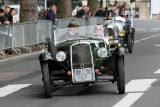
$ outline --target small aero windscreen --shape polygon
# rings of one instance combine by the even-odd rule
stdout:
[[[103,26],[101,25],[94,25],[96,26],[91,26],[77,27],[73,28],[59,29],[55,30],[54,33],[55,44],[59,44],[58,43],[70,40],[85,39],[89,39],[98,38],[103,39],[104,37]]]

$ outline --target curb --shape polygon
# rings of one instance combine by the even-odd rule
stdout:
[[[9,61],[12,60],[21,58],[29,56],[39,54],[43,52],[41,51],[36,52],[27,54],[19,55],[21,56],[16,56],[8,58],[1,60],[0,59],[0,63],[3,62]]]

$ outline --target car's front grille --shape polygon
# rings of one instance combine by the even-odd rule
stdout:
[[[72,47],[72,61],[73,69],[80,69],[84,67],[85,68],[91,68],[92,66],[92,62],[91,55],[90,46],[87,44],[78,44],[73,46]]]

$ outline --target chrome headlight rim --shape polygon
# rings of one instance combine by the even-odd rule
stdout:
[[[102,58],[107,57],[108,52],[106,48],[102,47],[104,48],[100,48],[98,51],[98,56]]]
[[[65,52],[61,51],[59,51],[56,55],[57,62],[58,61],[62,62],[66,59],[66,55]]]

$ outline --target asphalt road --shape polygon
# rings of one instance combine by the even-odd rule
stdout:
[[[98,83],[91,85],[88,87],[83,87],[79,86],[75,87],[69,87],[67,86],[63,87],[59,87],[54,90],[52,99],[44,99],[44,91],[43,84],[41,80],[42,76],[41,75],[40,67],[38,59],[38,55],[33,55],[21,58],[12,59],[12,60],[4,62],[0,62],[0,107],[113,107],[111,106],[118,107],[130,107],[128,106],[135,107],[159,107],[160,103],[160,21],[148,20],[137,20],[133,22],[136,29],[134,52],[130,55],[126,49],[125,62],[125,66],[126,88],[126,93],[123,95],[119,95],[117,92],[117,87],[116,83],[113,84],[109,82],[107,83]]]

